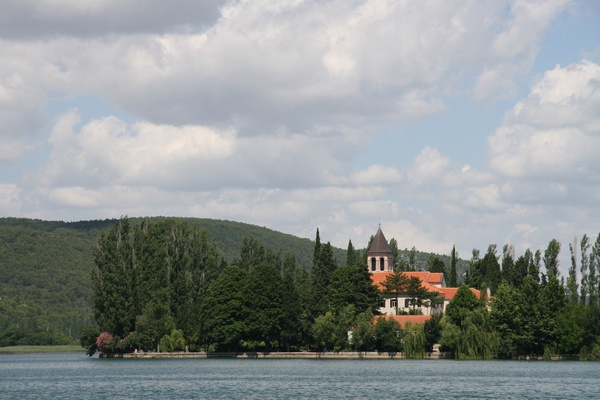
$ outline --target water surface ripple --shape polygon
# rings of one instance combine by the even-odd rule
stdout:
[[[179,359],[124,360],[89,358],[80,353],[68,354],[0,355],[0,399],[265,399],[557,399],[589,399],[600,398],[600,363],[582,362],[411,360],[275,360],[253,359]]]

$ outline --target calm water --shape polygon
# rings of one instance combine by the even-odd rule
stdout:
[[[241,399],[477,399],[600,399],[600,363],[571,362],[456,361],[448,360],[223,360],[216,359],[170,360],[110,360],[86,357],[82,354],[53,354],[49,355],[0,355],[0,399]]]

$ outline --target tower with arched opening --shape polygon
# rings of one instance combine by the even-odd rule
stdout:
[[[367,252],[368,268],[371,273],[385,272],[383,273],[393,272],[393,253],[380,227],[379,227],[375,236]]]

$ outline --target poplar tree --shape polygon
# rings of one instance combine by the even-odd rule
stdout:
[[[559,277],[559,272],[558,267],[559,263],[558,258],[560,251],[561,247],[560,243],[556,239],[552,239],[549,243],[547,248],[544,253],[543,261],[546,269],[546,274],[548,278],[553,277]]]
[[[472,287],[479,289],[481,288],[482,278],[481,264],[480,255],[480,251],[477,249],[472,249],[472,256],[469,262],[467,273],[465,279],[465,284]]]
[[[529,276],[532,276],[535,280],[535,281],[539,283],[540,282],[541,260],[541,251],[537,249],[534,255],[530,264],[529,272]]]
[[[409,252],[408,259],[408,271],[416,271],[416,248],[414,245]]]
[[[129,219],[125,217],[120,219],[118,223],[112,226],[106,233],[101,235],[95,253],[95,260],[96,268],[93,274],[93,289],[94,317],[101,330],[109,332],[118,337],[122,337],[135,329],[135,321],[138,310],[136,306],[140,304],[135,298],[136,279],[133,258],[132,234]]]
[[[589,306],[595,306],[599,304],[598,298],[599,294],[599,287],[598,289],[600,266],[600,234],[599,234],[592,248],[589,265],[589,270],[587,280],[588,288]]]
[[[239,267],[247,271],[248,271],[254,266],[258,265],[264,261],[265,261],[267,255],[264,247],[256,238],[252,237],[246,237],[243,241],[240,254],[240,259],[238,263],[237,263]]]
[[[510,284],[511,285],[515,285],[515,263],[513,257],[513,249],[512,245],[505,244],[503,247],[502,266],[501,265],[502,271],[502,280]]]
[[[581,299],[581,303],[585,305],[588,304],[588,276],[589,260],[590,260],[588,252],[590,247],[589,238],[585,233],[582,238],[580,243],[581,259],[581,265],[580,269],[581,275],[581,294],[580,292]]]
[[[290,351],[291,347],[299,344],[302,338],[302,326],[301,322],[302,310],[302,300],[299,293],[297,285],[297,270],[295,257],[290,253],[286,253],[283,263],[282,284],[283,289],[281,307],[282,311],[281,334],[281,341],[286,350]]]
[[[577,280],[577,263],[576,259],[577,251],[576,237],[573,244],[569,243],[569,248],[571,256],[571,266],[569,270],[569,275],[567,279],[567,297],[571,303],[578,303],[579,299],[578,287]]]
[[[399,254],[398,243],[396,239],[395,238],[391,238],[389,242],[389,246],[392,252],[392,257],[393,270],[397,269],[399,265]]]

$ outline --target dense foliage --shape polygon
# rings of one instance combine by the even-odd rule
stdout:
[[[441,344],[452,350],[457,358],[484,358],[499,357],[504,358],[539,357],[550,358],[557,355],[578,355],[580,359],[600,360],[600,324],[598,319],[599,281],[597,273],[600,267],[600,234],[592,247],[588,237],[584,234],[578,250],[575,244],[570,246],[572,264],[567,279],[559,276],[558,260],[561,244],[553,239],[543,253],[539,250],[534,253],[528,250],[514,261],[514,250],[509,246],[504,246],[502,257],[496,255],[496,245],[490,245],[483,259],[479,257],[479,251],[474,249],[465,283],[492,294],[485,302],[477,301],[469,295],[467,286],[461,287],[455,298],[447,308],[442,327]],[[543,263],[545,273],[541,272]],[[579,257],[580,265],[576,265]],[[578,270],[581,274],[578,280]]]
[[[566,278],[559,275],[558,261],[561,245],[553,239],[545,250],[529,251],[515,258],[513,247],[490,245],[482,258],[476,249],[464,270],[454,248],[448,257],[398,250],[396,240],[390,240],[396,271],[415,270],[445,271],[449,282],[466,278],[442,319],[440,315],[421,325],[399,326],[394,320],[375,316],[379,301],[387,292],[412,293],[414,304],[437,301],[434,294],[398,274],[391,275],[382,294],[375,290],[365,263],[366,251],[356,250],[350,241],[345,252],[320,241],[319,231],[314,241],[278,235],[265,228],[225,221],[159,218],[70,223],[0,218],[0,346],[23,344],[64,344],[79,338],[90,355],[97,351],[124,352],[136,349],[172,351],[190,350],[356,350],[403,351],[406,357],[421,358],[437,343],[458,358],[483,358],[550,357],[561,354],[578,355],[580,359],[600,360],[600,235],[595,241],[584,235],[579,244],[569,245],[571,264]],[[477,298],[468,286],[490,293],[491,297]]]
[[[100,233],[115,221],[94,221],[73,223],[53,222],[26,219],[0,218],[0,346],[17,345],[36,345],[72,343],[74,339],[78,338],[85,326],[93,323],[91,300],[91,271],[93,267],[93,247]]]
[[[71,222],[59,222],[12,218],[0,218],[0,346],[27,344],[39,345],[72,342],[80,336],[85,326],[94,323],[92,296],[92,271],[94,267],[94,252],[101,234],[105,232],[118,221],[110,220]],[[313,242],[257,226],[235,222],[209,219],[176,218],[189,225],[201,227],[208,232],[210,240],[218,244],[219,255],[230,263],[240,257],[240,248],[245,238],[252,237],[281,253],[290,253],[303,268],[312,264]],[[333,247],[333,252],[338,259],[343,259],[345,251]],[[144,219],[130,218],[130,226],[140,226]],[[147,220],[155,222],[164,221],[168,218],[154,217]]]
[[[81,339],[90,354],[96,349],[106,352],[140,350],[155,351],[185,346],[193,350],[233,351],[258,349],[312,347],[316,349],[348,348],[347,332],[352,328],[356,315],[366,311],[372,315],[378,302],[377,292],[371,283],[368,271],[361,265],[347,265],[339,269],[330,243],[321,245],[318,235],[314,248],[312,268],[297,268],[295,256],[290,253],[284,255],[266,247],[255,238],[249,237],[242,242],[239,256],[229,265],[219,254],[215,243],[210,241],[205,230],[181,220],[144,221],[140,226],[132,225],[129,219],[123,218],[100,237],[95,255],[95,269],[93,282],[94,317],[102,333],[96,342],[89,339],[90,328]]]

